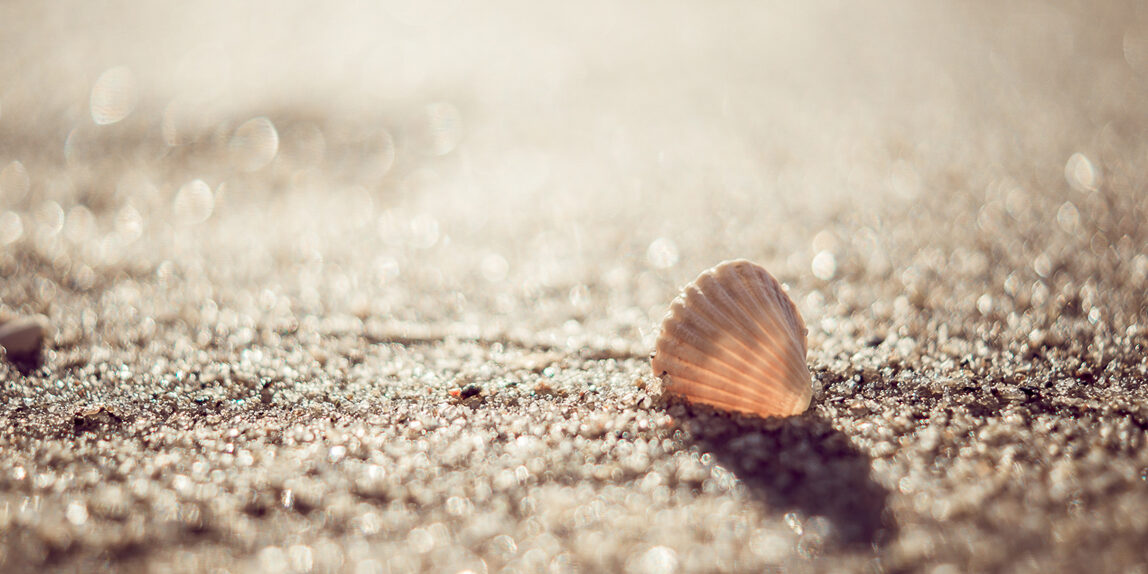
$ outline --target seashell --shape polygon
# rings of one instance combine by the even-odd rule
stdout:
[[[41,350],[48,327],[47,317],[38,316],[17,318],[0,323],[0,347],[5,349],[9,357],[19,359],[35,357]]]
[[[805,324],[795,306],[776,279],[763,268],[746,260],[725,261],[704,272],[674,300],[663,322],[652,360],[653,373],[662,379],[666,391],[691,401],[729,410],[755,414],[763,417],[797,415],[808,409],[812,394],[811,377],[805,362],[807,349]]]

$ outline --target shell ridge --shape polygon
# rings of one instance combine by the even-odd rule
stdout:
[[[749,404],[763,406],[785,402],[776,398],[745,394],[740,392],[745,387],[741,385],[735,385],[717,386],[704,382],[706,378],[716,378],[711,372],[686,369],[675,367],[673,371],[668,374],[673,384],[669,387],[672,391],[689,398],[698,398],[702,395],[718,393],[734,401]]]
[[[763,365],[753,363],[736,353],[732,353],[722,345],[707,342],[720,336],[720,331],[706,330],[694,327],[691,323],[684,321],[668,321],[663,330],[672,334],[674,338],[663,340],[658,346],[659,363],[682,354],[682,359],[703,369],[712,363],[727,378],[738,382],[738,387],[746,383],[740,379],[751,379],[755,376],[777,377],[781,375],[781,371],[764,369]]]
[[[705,357],[706,353],[693,345],[694,353],[686,352],[681,347],[689,344],[681,341],[682,345],[674,348],[659,348],[659,356],[658,363],[664,366],[658,369],[668,372],[672,376],[679,376],[685,371],[704,371],[723,381],[726,386],[742,389],[746,394],[767,401],[777,400],[778,396],[777,390],[766,385],[756,386],[747,384],[746,377],[738,377],[736,372],[745,370],[710,356],[710,361],[697,361],[698,355]],[[704,385],[715,389],[713,385]]]
[[[793,327],[797,328],[800,336],[796,338],[795,342],[803,358],[808,355],[807,341],[808,329],[795,303],[786,293],[782,285],[764,269],[760,269],[759,273],[769,276],[771,280],[772,292],[773,297],[779,308],[785,313],[785,317]]]
[[[738,302],[739,297],[727,288],[722,281],[714,281],[710,286],[726,300],[728,304],[733,306],[737,316],[733,320],[754,339],[761,342],[769,342],[751,348],[751,352],[768,354],[775,360],[781,362],[788,376],[783,377],[781,383],[787,386],[792,386],[789,381],[802,379],[801,371],[804,366],[804,356],[800,357],[800,365],[795,365],[793,360],[795,356],[789,356],[782,333],[789,330],[784,328],[771,329],[759,323],[756,318],[763,314],[770,315],[768,311],[761,313],[755,313]],[[757,290],[742,283],[745,290],[751,293]],[[734,270],[734,278],[740,281],[740,277]]]
[[[767,331],[775,332],[779,330],[791,331],[797,323],[793,320],[791,303],[777,279],[762,268],[751,268],[750,270],[763,285],[764,289],[755,288],[752,282],[753,277],[747,277],[736,269],[734,271],[743,287],[748,293],[756,308],[760,313],[752,316],[767,318],[772,329]],[[798,351],[792,338],[782,338],[782,346]],[[803,360],[805,353],[801,354]],[[801,333],[803,339],[805,333]]]
[[[677,312],[676,317],[678,323],[685,323],[699,326],[698,330],[711,337],[715,337],[723,331],[722,326],[703,313],[688,313],[682,308],[671,309]],[[756,356],[762,353],[763,347],[749,345],[745,339],[757,339],[761,338],[746,330],[745,325],[738,325],[742,336],[728,338],[728,340],[735,342],[742,351],[750,356]],[[696,303],[731,323],[735,322],[734,318],[730,317],[719,309],[714,308],[713,302],[707,299],[699,299]],[[754,370],[764,375],[773,376],[778,374],[777,369],[764,370],[760,361],[744,361]],[[763,349],[778,360],[782,360],[782,356],[778,354],[774,348]]]
[[[738,309],[735,303],[728,303],[733,297],[721,285],[721,281],[714,281],[704,285],[706,296],[700,299],[698,303],[720,317],[739,334],[739,341],[746,350],[752,353],[760,353],[762,349],[760,346],[751,346],[745,343],[745,340],[760,340],[764,336],[772,340],[767,334],[762,332],[755,323],[739,320],[739,315],[744,317],[744,310]],[[776,359],[781,360],[782,358],[772,346],[767,351]],[[729,304],[731,304],[736,308],[730,309]]]
[[[775,367],[768,370],[764,368],[763,361],[757,360],[753,361],[743,360],[750,368],[746,370],[767,378],[783,378],[785,372],[790,371],[788,362],[774,347],[751,346],[745,341],[761,339],[748,330],[745,325],[737,321],[726,312],[717,307],[716,303],[709,298],[699,296],[693,303],[718,316],[729,326],[735,327],[735,329],[724,329],[731,332],[736,336],[730,337],[726,340],[734,342],[744,354],[750,357],[757,357],[764,353],[772,357],[774,361],[783,363],[784,371]],[[717,324],[703,313],[689,313],[690,318],[697,322],[704,322],[708,336],[715,336],[723,331],[722,325]]]
[[[782,289],[780,283],[765,270],[757,267],[748,269],[764,284],[764,289],[755,288],[752,278],[738,272],[739,268],[733,269],[733,273],[747,292],[758,313],[747,312],[747,316],[769,321],[768,325],[758,324],[759,329],[766,332],[779,350],[791,352],[794,362],[786,362],[793,377],[786,382],[797,388],[803,388],[809,381],[807,374],[805,343],[805,328],[803,322],[793,320],[796,310],[792,302]],[[782,331],[797,336],[781,337]],[[801,327],[798,332],[794,327]]]
[[[749,269],[754,277],[747,277],[741,273],[736,274],[760,312],[756,317],[768,320],[775,334],[782,330],[789,333],[791,337],[780,337],[780,347],[792,354],[793,362],[788,364],[792,367],[791,372],[792,377],[785,382],[795,389],[800,390],[810,383],[807,367],[805,361],[807,354],[805,350],[805,328],[802,322],[793,320],[796,309],[778,281],[764,269],[755,266]],[[756,277],[764,288],[754,288],[753,281]],[[770,330],[766,325],[762,325],[766,330]],[[776,335],[774,341],[779,342]]]
[[[742,412],[759,413],[765,412],[769,415],[781,414],[778,409],[768,408],[769,403],[762,403],[755,401],[747,401],[743,398],[731,393],[713,387],[700,385],[697,381],[687,377],[675,378],[671,376],[670,387],[677,394],[692,403],[710,404],[719,407]],[[701,390],[705,392],[695,392]]]
[[[808,408],[813,395],[812,378],[806,362],[808,352],[807,329],[796,305],[778,281],[762,267],[745,260],[725,261],[701,273],[674,298],[664,319],[651,363],[656,375],[665,379],[667,392],[692,402],[765,416],[800,414]]]

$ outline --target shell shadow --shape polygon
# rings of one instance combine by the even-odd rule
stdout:
[[[695,444],[738,478],[753,497],[760,499],[772,510],[803,513],[806,517],[822,516],[833,525],[831,540],[845,546],[870,546],[876,548],[895,537],[896,525],[885,516],[889,491],[872,479],[869,457],[852,444],[848,436],[837,430],[826,419],[811,413],[801,416],[768,419],[723,413],[703,406],[682,404]]]

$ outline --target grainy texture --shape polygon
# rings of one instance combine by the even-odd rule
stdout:
[[[881,8],[828,3],[583,2],[547,8],[533,2],[361,6],[274,2],[112,3],[0,3],[0,316],[47,315],[55,329],[40,362],[0,361],[0,571],[635,572],[1143,572],[1148,525],[1148,361],[1148,136],[1148,16],[1132,2],[896,3]],[[760,262],[788,286],[809,327],[809,363],[817,389],[809,412],[786,420],[761,420],[657,401],[646,355],[676,289],[718,261],[740,257]]]

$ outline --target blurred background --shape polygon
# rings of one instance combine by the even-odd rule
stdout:
[[[661,289],[640,290],[658,278],[631,274],[633,260],[677,282],[725,257],[760,259],[785,278],[853,273],[884,275],[911,262],[891,251],[901,232],[915,236],[914,209],[940,213],[995,199],[1045,222],[1069,199],[1095,191],[1109,163],[1143,162],[1144,74],[1148,73],[1148,27],[1132,3],[1011,2],[1004,5],[895,3],[878,10],[835,2],[696,5],[689,2],[555,5],[508,1],[476,8],[461,2],[405,3],[201,2],[180,6],[101,1],[69,4],[7,3],[3,10],[0,68],[1,239],[6,246],[25,241],[60,270],[156,264],[186,251],[213,260],[212,271],[261,282],[279,259],[302,267],[285,288],[325,295],[413,318],[483,316],[559,291],[578,314],[600,315],[612,280],[639,289],[622,303],[646,309],[663,303]],[[468,291],[475,305],[398,300],[379,289],[391,280],[440,286],[489,285]],[[68,264],[59,264],[60,241],[82,244]],[[1010,192],[1029,187],[1043,188],[1021,198]],[[985,231],[966,221],[969,237]],[[904,230],[885,227],[890,214]]]
[[[412,321],[498,322],[527,306],[542,306],[535,332],[574,318],[597,333],[649,337],[672,288],[720,259],[738,256],[760,260],[786,281],[912,274],[924,267],[915,258],[940,228],[951,229],[945,247],[982,251],[984,239],[1015,255],[1025,285],[1048,274],[1070,243],[1092,244],[1084,228],[1102,181],[1139,189],[1143,161],[1144,80],[1148,70],[1148,18],[1135,3],[1011,2],[1002,5],[900,2],[874,9],[836,2],[784,3],[735,2],[703,7],[690,2],[546,4],[507,1],[475,8],[461,2],[405,3],[199,2],[176,6],[104,1],[61,4],[7,3],[0,9],[0,239],[10,275],[16,254],[82,286],[118,266],[148,270],[170,260],[196,274],[280,288],[302,306],[388,314]],[[1050,245],[1029,244],[1017,229],[1059,219],[1068,231]],[[52,299],[5,297],[45,312]],[[1109,229],[1101,242],[1117,246],[1126,229]],[[818,300],[801,303],[816,316]]]

